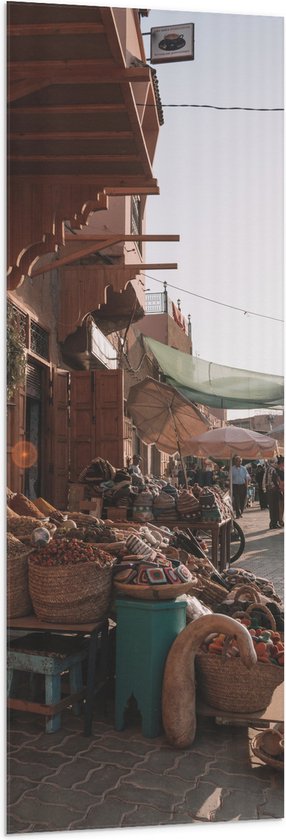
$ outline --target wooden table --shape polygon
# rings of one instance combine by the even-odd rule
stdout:
[[[172,530],[177,529],[183,531],[187,529],[191,531],[203,531],[211,534],[211,549],[212,555],[211,560],[216,569],[221,572],[229,566],[230,560],[231,528],[231,517],[222,521],[185,520],[177,520],[168,526],[167,522],[158,519],[154,519],[154,525],[160,527],[164,525],[168,527]]]
[[[101,648],[104,667],[104,676],[106,676],[107,650],[109,623],[108,618],[96,623],[74,624],[47,623],[38,619],[35,614],[20,618],[8,619],[7,626],[8,631],[13,631],[15,630],[31,632],[47,632],[65,635],[84,636],[89,637],[88,652],[88,658],[87,681],[85,696],[86,700],[84,707],[84,735],[90,736],[92,729],[92,721],[93,703],[95,692],[96,660],[98,648],[99,637],[101,637]],[[97,690],[102,687],[102,682]]]

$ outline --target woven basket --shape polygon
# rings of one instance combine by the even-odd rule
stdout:
[[[196,664],[197,678],[200,694],[208,705],[223,711],[242,713],[250,713],[264,710],[270,703],[274,690],[284,679],[283,667],[259,662],[249,671],[239,658],[223,659],[213,654],[199,653],[196,657]]]
[[[113,564],[107,565],[101,568],[94,562],[79,563],[75,565],[46,567],[29,562],[29,588],[33,606],[35,613],[39,619],[53,623],[83,623],[101,621],[108,613],[111,600]]]
[[[32,611],[32,604],[29,592],[28,577],[28,556],[32,552],[27,550],[12,557],[7,556],[7,616],[9,619],[16,618],[20,618],[30,614]]]
[[[197,653],[195,662],[198,687],[202,698],[208,705],[223,711],[242,713],[250,713],[263,710],[269,705],[274,691],[284,680],[284,670],[281,666],[270,663],[257,662],[249,671],[239,657],[226,658],[227,643],[224,654],[218,655],[201,651]],[[270,614],[272,621],[272,629],[277,628],[271,612],[267,610]],[[267,611],[260,604],[259,609]],[[252,608],[259,606],[253,603]]]
[[[281,750],[281,753],[274,756],[268,753],[265,747],[265,736],[268,734],[266,733],[274,731],[269,729],[259,733],[251,740],[251,748],[255,756],[257,756],[262,762],[279,770],[283,772],[284,770],[284,754]]]

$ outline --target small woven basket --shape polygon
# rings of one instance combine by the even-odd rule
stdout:
[[[7,619],[20,618],[29,615],[32,611],[32,604],[29,592],[28,577],[28,556],[32,552],[27,550],[11,557],[7,556]]]
[[[201,651],[197,653],[195,661],[198,689],[203,700],[209,705],[223,711],[241,713],[250,713],[263,710],[269,705],[274,691],[284,680],[284,668],[275,664],[257,662],[250,671],[243,663],[240,657],[226,658],[227,641],[224,654],[218,655]],[[271,613],[267,609],[273,630],[277,627]],[[258,604],[254,604],[245,613],[249,614]],[[265,607],[259,604],[259,609],[266,612]]]
[[[39,619],[53,623],[83,623],[100,621],[107,616],[111,601],[113,564],[100,567],[94,562],[87,562],[74,565],[46,567],[29,562],[29,588],[33,606],[35,613]]]

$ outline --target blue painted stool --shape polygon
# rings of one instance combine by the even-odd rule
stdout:
[[[82,680],[82,661],[87,658],[87,649],[82,640],[66,636],[58,636],[54,634],[33,633],[9,642],[7,658],[8,676],[7,680],[8,700],[8,708],[32,712],[46,716],[46,732],[50,733],[59,730],[61,725],[61,710],[71,705],[73,713],[78,715],[81,711],[80,701],[84,695]],[[44,674],[45,686],[45,704],[15,697],[16,682],[17,672],[29,672],[31,685],[35,674]],[[70,694],[62,699],[62,691],[61,678],[64,672],[69,672],[69,684]]]
[[[154,601],[146,601],[129,598],[117,598],[116,603],[116,672],[115,695],[115,728],[121,731],[124,727],[125,709],[129,700],[133,696],[141,713],[143,736],[151,738],[162,733],[161,700],[162,684],[165,662],[169,650],[176,637],[186,626],[186,603],[178,600]]]

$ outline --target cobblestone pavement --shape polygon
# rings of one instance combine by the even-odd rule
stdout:
[[[13,713],[8,726],[7,805],[7,834],[68,830],[164,826],[197,825],[254,820],[282,819],[284,815],[283,799],[284,789],[283,777],[280,772],[261,763],[251,752],[250,743],[256,731],[245,726],[219,725],[210,717],[198,717],[197,733],[193,745],[188,750],[177,750],[169,746],[164,735],[151,739],[143,738],[138,718],[129,721],[122,732],[115,731],[112,698],[105,704],[95,703],[92,737],[83,737],[83,717],[74,717],[68,710],[62,716],[62,729],[51,735],[45,733],[42,718],[24,713]],[[246,550],[235,565],[252,570],[273,580],[278,595],[283,594],[283,531],[268,531],[268,512],[263,512],[256,506],[245,511],[241,524],[246,534]]]

